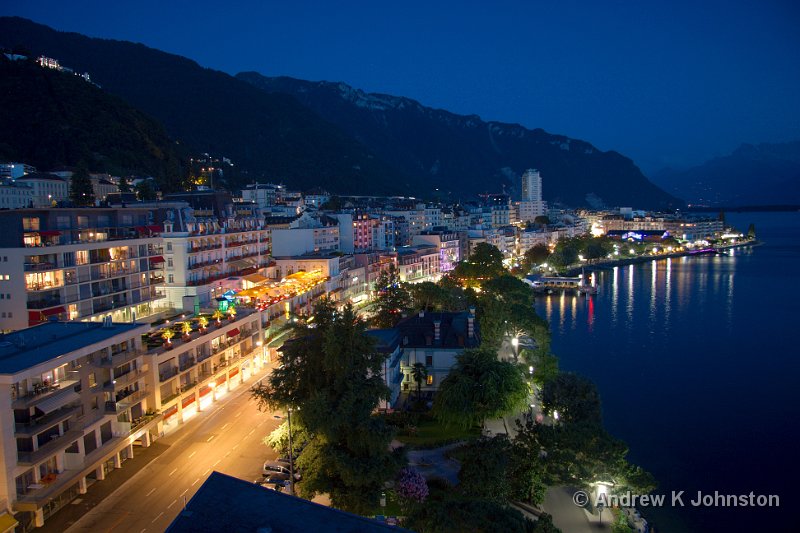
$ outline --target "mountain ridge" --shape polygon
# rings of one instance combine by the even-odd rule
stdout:
[[[452,185],[457,183],[470,192],[498,192],[502,185],[518,193],[520,175],[528,168],[535,167],[543,172],[545,199],[573,205],[588,205],[594,197],[600,197],[611,205],[642,205],[664,207],[678,207],[683,203],[657,189],[629,159],[614,151],[603,152],[585,141],[547,132],[541,128],[529,129],[519,124],[484,120],[477,115],[460,115],[447,110],[432,108],[408,97],[366,92],[339,81],[306,81],[285,76],[269,77],[251,71],[239,73],[236,77],[272,93],[289,94],[372,149],[383,158],[400,166],[404,172],[422,174],[432,189],[456,195]],[[627,193],[634,188],[637,195]],[[497,183],[493,188],[488,183]]]

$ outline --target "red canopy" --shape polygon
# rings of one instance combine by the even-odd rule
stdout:
[[[235,328],[233,329],[228,331],[227,334],[228,337],[232,337],[239,334],[240,332],[239,328]]]

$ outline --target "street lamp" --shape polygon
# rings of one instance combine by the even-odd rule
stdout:
[[[291,426],[291,415],[292,409],[290,406],[287,410],[288,433],[289,439],[289,455],[290,477],[290,493],[293,497],[295,495],[294,490],[294,484],[295,480],[294,476],[293,459],[292,429]],[[282,419],[281,415],[274,415],[274,418],[278,419]]]
[[[518,336],[516,336],[511,339],[511,343],[514,349],[514,351],[515,361],[518,362],[518,352],[519,340]]]

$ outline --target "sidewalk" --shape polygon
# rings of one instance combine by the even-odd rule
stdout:
[[[60,533],[65,531],[82,517],[90,510],[101,502],[168,449],[170,447],[159,440],[153,442],[148,448],[134,447],[134,458],[124,461],[122,469],[115,469],[106,475],[105,480],[93,483],[88,489],[87,494],[81,495],[69,504],[63,507],[45,521],[45,525],[35,531],[43,533]]]

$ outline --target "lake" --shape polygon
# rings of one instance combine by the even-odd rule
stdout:
[[[658,495],[684,490],[684,506],[640,509],[661,532],[728,531],[798,531],[798,518],[790,516],[792,489],[800,473],[796,451],[800,444],[800,377],[800,359],[795,334],[800,328],[797,318],[800,304],[800,212],[727,214],[728,222],[745,232],[752,221],[763,245],[735,250],[731,256],[708,256],[671,259],[598,271],[599,294],[589,297],[556,294],[537,298],[537,311],[551,323],[553,352],[560,357],[560,368],[590,377],[600,389],[606,428],[630,446],[629,458],[653,473],[659,483]],[[702,493],[779,495],[780,508],[692,507],[689,500]]]

